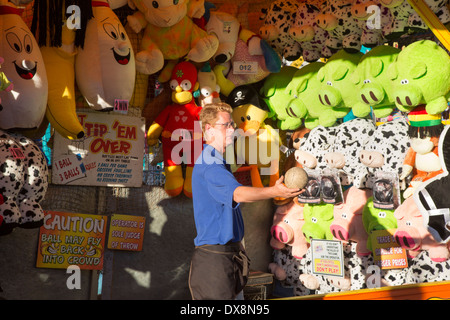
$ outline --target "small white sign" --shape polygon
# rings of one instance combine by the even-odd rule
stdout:
[[[343,246],[341,241],[333,240],[311,239],[312,261],[312,273],[318,275],[322,275],[344,277],[344,269],[343,250]]]
[[[258,70],[258,63],[255,61],[234,61],[233,64],[233,74],[257,74]]]

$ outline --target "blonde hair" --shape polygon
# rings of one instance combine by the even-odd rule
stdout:
[[[220,103],[214,103],[205,105],[201,111],[199,115],[199,119],[202,123],[202,129],[204,133],[206,124],[208,124],[213,125],[218,119],[218,113],[221,112],[226,112],[230,114],[232,113],[232,109],[230,105],[226,103],[222,102],[218,102]]]

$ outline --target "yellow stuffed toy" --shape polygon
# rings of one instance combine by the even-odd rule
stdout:
[[[219,44],[217,37],[208,34],[194,23],[191,18],[187,15],[188,9],[188,0],[129,0],[129,7],[139,9],[132,15],[127,17],[130,27],[137,33],[144,29],[144,35],[141,44],[141,49],[136,55],[136,67],[139,72],[146,74],[153,74],[159,71],[163,68],[165,60],[169,60],[169,63],[160,76],[160,80],[164,82],[168,80],[174,66],[180,58],[184,57],[194,62],[206,62],[213,56],[217,49]]]
[[[135,82],[136,70],[133,50],[129,39],[122,24],[116,15],[109,6],[106,0],[96,1],[92,1],[92,9],[94,17],[87,22],[86,36],[84,46],[78,50],[75,61],[75,70],[76,80],[79,90],[86,100],[89,106],[95,110],[106,111],[112,111],[116,103],[122,102],[129,103],[133,93]]]

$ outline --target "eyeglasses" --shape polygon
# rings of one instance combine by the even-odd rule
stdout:
[[[226,127],[227,129],[232,128],[236,128],[236,125],[234,121],[229,121],[231,122],[221,123],[215,123],[215,125],[222,125]]]

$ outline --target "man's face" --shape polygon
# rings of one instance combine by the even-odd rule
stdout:
[[[227,112],[219,112],[217,121],[212,125],[214,132],[214,141],[215,139],[218,146],[223,144],[223,148],[233,143],[233,135],[235,130],[233,121],[231,115]],[[222,143],[219,142],[222,141]]]

